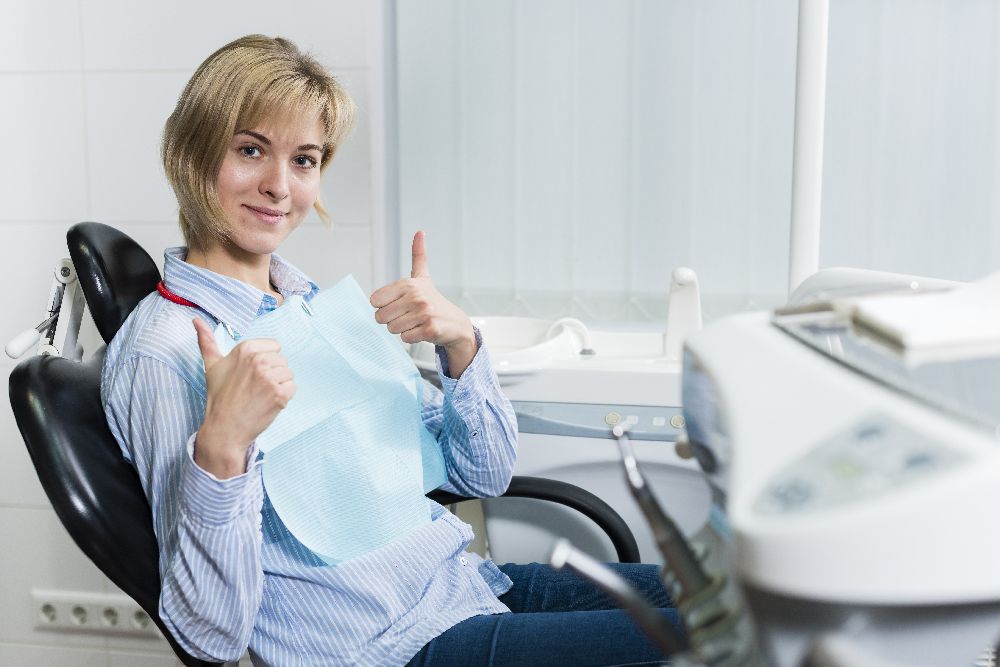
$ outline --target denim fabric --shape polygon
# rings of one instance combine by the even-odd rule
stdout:
[[[575,667],[598,666],[655,665],[664,663],[664,658],[645,637],[627,614],[603,593],[571,571],[557,571],[545,565],[535,563],[526,565],[507,564],[499,568],[513,580],[513,587],[499,599],[515,613],[509,614],[475,616],[457,624],[426,645],[408,664],[414,667],[517,667],[567,665]],[[659,569],[656,565],[638,564],[608,564],[611,568],[628,581],[676,627],[680,627],[678,616],[659,579]]]

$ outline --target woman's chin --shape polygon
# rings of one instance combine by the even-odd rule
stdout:
[[[261,230],[249,235],[244,228],[243,233],[229,235],[229,243],[233,248],[242,254],[263,255],[269,255],[277,250],[289,235],[289,231],[285,229],[273,228],[275,229]]]

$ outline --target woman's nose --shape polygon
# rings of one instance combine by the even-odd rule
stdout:
[[[289,196],[289,175],[287,167],[280,162],[274,162],[269,166],[260,182],[259,190],[261,193],[275,201],[280,201]]]

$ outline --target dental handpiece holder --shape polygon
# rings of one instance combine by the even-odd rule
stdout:
[[[557,544],[550,561],[554,567],[568,566],[612,597],[629,613],[648,637],[670,658],[673,665],[704,665],[714,667],[763,667],[770,664],[760,649],[753,624],[737,586],[723,571],[710,573],[697,549],[688,540],[659,503],[641,472],[631,446],[626,426],[616,425],[610,434],[618,442],[628,487],[650,526],[664,561],[662,578],[674,601],[687,634],[685,640],[625,581],[564,541]]]

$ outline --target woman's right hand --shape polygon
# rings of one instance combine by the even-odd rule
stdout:
[[[240,342],[226,357],[220,353],[211,328],[205,321],[195,317],[194,323],[206,372],[207,398],[205,417],[197,436],[194,451],[195,463],[221,480],[244,473],[247,467],[247,452],[250,445],[274,420],[291,399],[296,391],[292,372],[280,351],[280,344],[274,339],[253,339]]]

